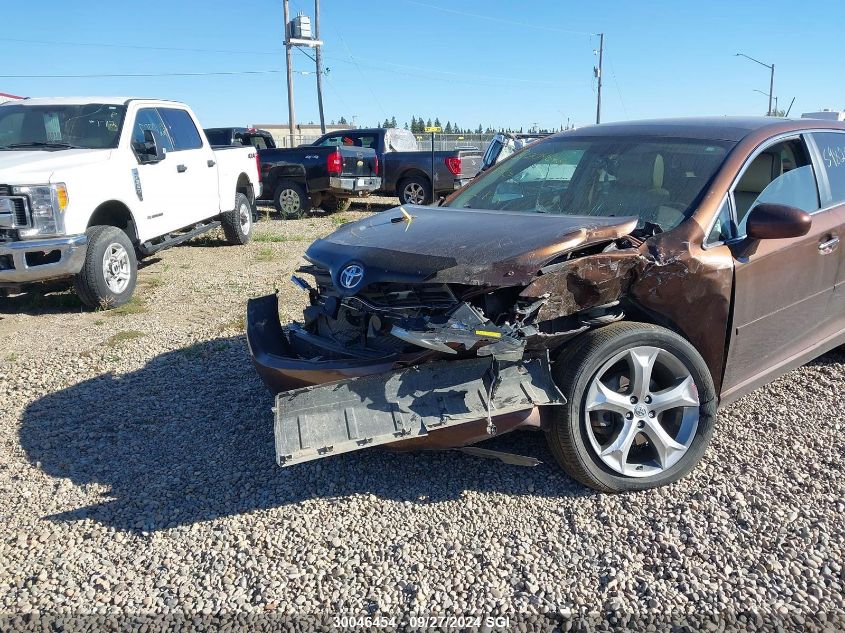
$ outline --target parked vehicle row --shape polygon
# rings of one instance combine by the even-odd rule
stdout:
[[[375,150],[381,169],[381,184],[373,193],[389,196],[397,196],[402,204],[430,204],[442,195],[448,195],[468,182],[478,174],[481,166],[481,152],[476,149],[439,150],[432,152],[419,149],[416,138],[410,131],[396,128],[373,128],[369,129],[353,129],[325,134],[312,144],[317,147],[354,147]],[[432,159],[434,170],[432,181]]]
[[[845,342],[845,257],[841,243],[845,220],[845,124],[831,121],[716,118],[608,124],[558,134],[535,143],[494,166],[436,207],[409,205],[346,225],[310,245],[294,281],[309,294],[302,320],[281,326],[276,294],[248,301],[246,334],[256,369],[275,396],[276,461],[289,465],[382,444],[404,449],[464,446],[528,425],[543,428],[554,458],[573,478],[601,491],[639,490],[672,482],[687,474],[703,456],[713,433],[717,408]]]
[[[129,300],[135,287],[138,259],[220,226],[229,244],[245,244],[250,238],[254,217],[254,201],[261,191],[257,151],[252,147],[214,147],[209,144],[193,112],[184,104],[171,101],[128,98],[73,98],[29,99],[0,105],[0,288],[14,288],[30,282],[70,276],[83,303],[93,307],[119,306]]]

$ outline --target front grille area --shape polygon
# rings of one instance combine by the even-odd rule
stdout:
[[[12,197],[12,190],[10,185],[0,185],[0,197],[10,197],[13,207],[13,227],[28,227],[29,223],[26,202],[24,197]]]
[[[14,198],[12,201],[14,206],[14,210],[15,226],[27,226],[28,224],[25,201],[21,198]]]

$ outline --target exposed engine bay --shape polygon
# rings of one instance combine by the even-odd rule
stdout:
[[[308,293],[310,305],[304,310],[304,322],[288,325],[289,342],[298,355],[307,358],[410,358],[424,351],[437,352],[448,357],[489,356],[502,360],[517,360],[527,352],[553,348],[589,328],[622,319],[624,315],[622,304],[616,298],[604,304],[589,304],[569,314],[548,315],[543,309],[550,301],[552,292],[532,293],[532,284],[495,287],[452,283],[407,283],[387,282],[370,284],[353,295],[339,291],[329,271],[313,263],[299,268],[291,280]],[[559,256],[537,272],[540,277],[565,271],[575,261],[587,255],[612,254],[637,248],[655,227],[649,226],[624,237]],[[310,284],[302,275],[311,275],[315,284]]]

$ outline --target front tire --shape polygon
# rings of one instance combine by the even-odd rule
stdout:
[[[246,195],[242,193],[237,193],[235,200],[235,208],[231,211],[221,214],[221,224],[227,243],[231,245],[244,245],[249,242],[251,235],[253,224],[253,209]]]
[[[555,379],[567,401],[565,405],[547,408],[546,436],[551,451],[561,467],[576,480],[594,489],[605,492],[635,491],[666,485],[683,477],[700,461],[710,441],[714,427],[717,401],[713,382],[706,364],[692,345],[671,330],[644,323],[620,322],[586,333],[559,356],[553,367]]]
[[[275,208],[280,215],[282,219],[297,219],[302,217],[310,208],[310,200],[302,186],[294,181],[288,180],[283,180],[278,185],[275,190],[273,199]]]
[[[397,194],[400,200],[401,204],[426,205],[431,204],[433,199],[432,194],[432,188],[428,179],[421,176],[404,177],[399,183],[397,189]]]
[[[134,246],[126,233],[117,227],[100,225],[87,228],[88,243],[85,261],[81,270],[74,278],[75,291],[84,304],[92,308],[113,308],[127,303],[131,297],[137,281],[137,260]]]

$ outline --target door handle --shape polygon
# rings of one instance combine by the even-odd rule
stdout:
[[[213,160],[209,159],[208,161],[207,159],[207,166],[210,168],[215,166],[216,162]]]
[[[840,238],[837,236],[833,236],[825,241],[820,243],[818,247],[819,252],[823,255],[831,254],[838,246],[840,242]]]
[[[179,173],[183,173],[187,171],[187,166],[183,164],[179,164],[178,166],[177,164],[177,172]]]

